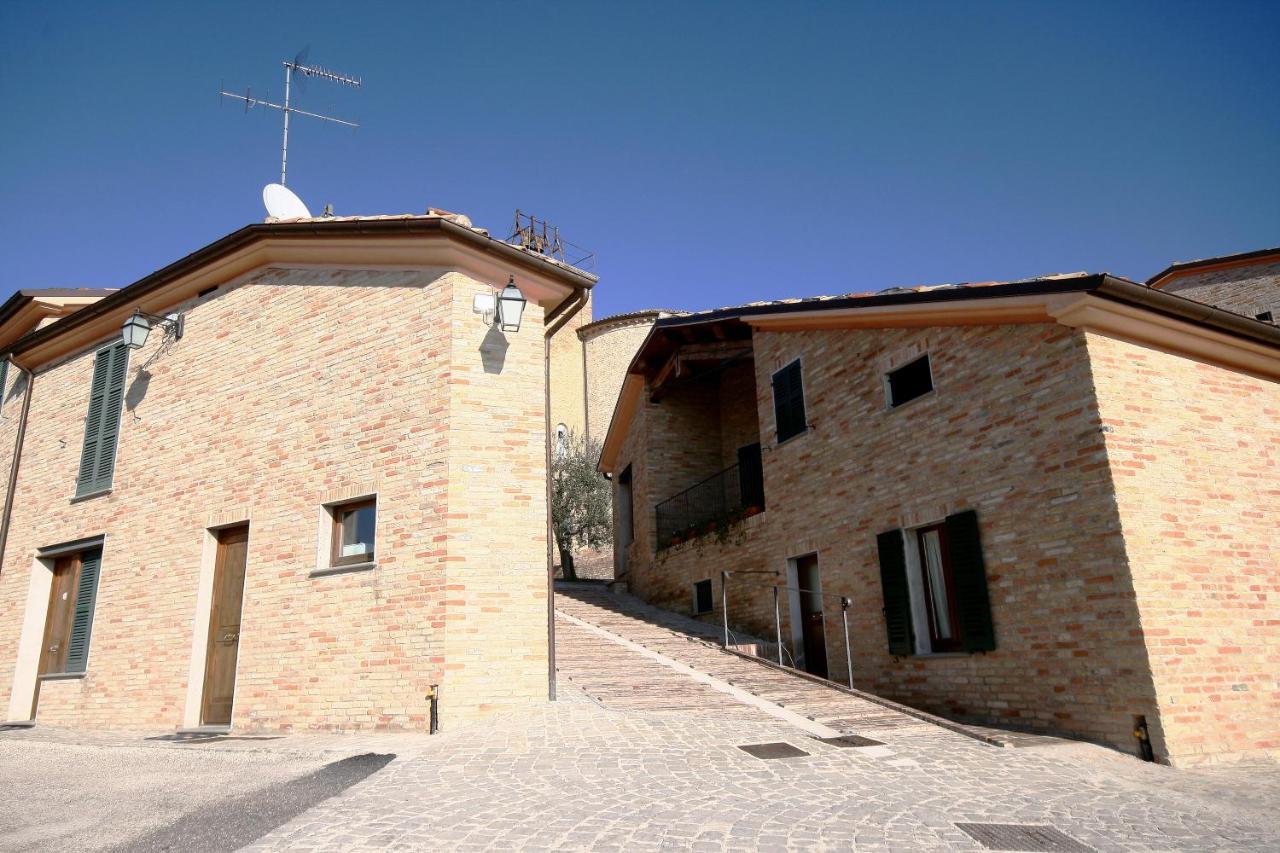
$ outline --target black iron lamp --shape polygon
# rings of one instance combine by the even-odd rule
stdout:
[[[498,296],[497,302],[496,321],[502,332],[518,332],[520,327],[523,312],[526,306],[527,301],[514,282],[514,276],[511,276],[508,283]]]
[[[184,315],[179,313],[167,316],[157,316],[135,309],[134,313],[122,324],[121,335],[123,342],[131,349],[140,349],[145,345],[151,328],[156,325],[172,332],[175,339],[179,339],[183,336]]]

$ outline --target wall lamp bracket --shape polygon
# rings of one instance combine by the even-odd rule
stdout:
[[[176,340],[183,337],[185,318],[184,313],[174,313],[162,316],[148,313],[136,308],[134,312],[121,326],[121,339],[131,349],[139,349],[143,347],[153,326],[162,328]]]

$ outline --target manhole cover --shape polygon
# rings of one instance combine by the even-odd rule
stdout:
[[[1092,853],[1092,849],[1055,828],[1047,825],[992,824],[984,823],[955,823],[957,827],[988,849],[1007,851],[1023,851],[1027,853]]]
[[[826,738],[815,738],[822,743],[844,748],[879,746],[885,745],[882,742],[856,735],[843,735],[841,736]]]
[[[740,745],[740,749],[755,757],[767,760],[807,756],[808,753],[788,743],[782,742]]]

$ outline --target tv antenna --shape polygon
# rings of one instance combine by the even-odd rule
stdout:
[[[244,95],[220,89],[220,96],[234,98],[244,102],[246,112],[257,105],[279,110],[283,113],[283,129],[280,185],[286,185],[288,139],[291,112],[297,114],[335,123],[352,128],[359,128],[357,123],[334,117],[299,109],[290,105],[291,86],[295,72],[304,76],[299,80],[300,88],[310,76],[359,89],[362,82],[357,78],[337,73],[319,66],[306,64],[309,47],[299,52],[292,61],[282,62],[285,71],[284,96],[283,104],[277,104],[265,99],[254,97],[248,88]]]

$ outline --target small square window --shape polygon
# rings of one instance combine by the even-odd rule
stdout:
[[[713,604],[713,594],[712,581],[709,579],[696,582],[693,586],[694,590],[694,614],[699,615],[713,612],[714,607]]]
[[[331,566],[339,566],[375,562],[376,499],[368,499],[332,507],[333,526]]]
[[[933,386],[929,358],[927,354],[905,365],[889,372],[886,377],[886,386],[889,408],[895,408],[928,393],[933,390]]]
[[[1269,323],[1274,322],[1273,316],[1273,312],[1269,311],[1267,311],[1256,314],[1254,318],[1260,321]]]

